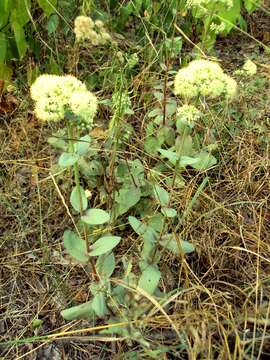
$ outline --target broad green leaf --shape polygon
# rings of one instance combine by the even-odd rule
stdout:
[[[88,203],[85,191],[82,186],[75,186],[72,191],[71,193],[70,200],[71,204],[76,211],[79,212],[86,210],[87,208]]]
[[[203,151],[202,152],[196,155],[196,160],[194,163],[190,163],[191,166],[196,169],[200,170],[204,170],[208,169],[213,166],[216,165],[217,161],[217,160],[214,156],[207,152]]]
[[[104,317],[107,314],[108,310],[106,305],[105,298],[103,293],[99,292],[99,293],[95,295],[92,301],[92,307],[96,315],[100,318]]]
[[[73,232],[67,229],[64,233],[64,244],[65,248],[70,256],[74,258],[76,260],[80,262],[87,262],[88,260],[87,252],[86,248],[86,244],[78,235]]]
[[[56,31],[59,24],[59,16],[56,14],[52,14],[49,19],[47,25],[48,35],[50,35]]]
[[[78,155],[82,156],[86,154],[88,152],[91,140],[91,137],[88,135],[84,135],[86,136],[81,137],[78,142],[75,143],[75,151]]]
[[[171,208],[167,208],[163,207],[165,208],[161,208],[161,211],[164,216],[170,218],[176,217],[177,215],[177,211],[175,209]]]
[[[62,153],[60,157],[58,162],[60,166],[64,168],[69,167],[75,164],[79,159],[79,155],[74,153]]]
[[[30,19],[31,9],[31,0],[11,0],[12,4],[11,11],[11,22],[17,22],[22,27],[24,27]]]
[[[186,254],[186,253],[190,253],[194,251],[195,249],[193,245],[190,242],[178,239],[175,238],[177,237],[173,234],[168,234],[163,236],[159,244],[167,249],[173,253],[177,255],[178,255],[182,252],[181,251]]]
[[[45,15],[49,17],[52,13],[56,10],[57,0],[37,0],[38,3],[42,10],[44,11]]]
[[[251,13],[255,10],[260,7],[262,1],[260,0],[244,0],[244,5],[246,9],[249,13]]]
[[[152,110],[148,113],[148,117],[150,118],[154,117],[158,115],[163,115],[162,109],[160,108],[156,108]]]
[[[67,145],[66,141],[58,137],[54,136],[48,138],[48,143],[54,147],[62,150],[66,150],[67,149]]]
[[[118,193],[116,194],[115,199],[116,203],[118,204],[116,212],[117,212],[117,215],[121,215],[128,211],[128,210],[136,204],[137,204],[141,197],[141,190],[138,188],[133,187],[131,188],[124,188],[120,189]]]
[[[98,273],[101,278],[110,278],[115,268],[115,258],[113,253],[109,253],[111,254],[106,254],[99,256],[97,261],[96,262],[96,269]]]
[[[12,76],[12,68],[4,64],[1,64],[0,62],[0,80],[2,80],[7,81],[7,82],[11,80]]]
[[[90,248],[91,251],[89,255],[92,256],[99,256],[106,253],[107,252],[111,251],[113,248],[117,246],[121,239],[121,237],[115,236],[106,236],[97,240]]]
[[[154,192],[154,196],[157,202],[163,207],[164,207],[168,206],[169,202],[169,193],[164,189],[157,184],[153,187]]]
[[[157,154],[159,149],[162,144],[157,138],[153,136],[148,136],[150,137],[147,137],[144,143],[144,148],[146,152],[153,155]]]
[[[105,211],[101,209],[89,209],[84,216],[81,217],[81,220],[86,223],[90,225],[100,225],[105,223],[109,221],[110,219],[110,215]]]
[[[186,165],[193,166],[194,168],[194,164],[197,164],[199,160],[198,156],[194,157],[186,156],[181,156],[179,164],[182,167],[188,166]]]
[[[133,216],[129,216],[128,219],[129,223],[132,228],[137,234],[142,236],[146,231],[147,230],[147,226],[143,223],[134,217]]]
[[[149,294],[152,295],[155,291],[157,289],[158,285],[161,275],[160,271],[153,266],[152,265],[148,265],[142,273],[139,280],[138,285],[138,286],[144,290]]]
[[[167,150],[159,149],[160,154],[166,158],[174,165],[176,165],[177,161],[179,161],[180,156],[175,152],[170,150]]]
[[[92,317],[93,317],[94,314],[92,304],[92,300],[82,304],[78,305],[61,311],[61,315],[65,320],[69,321],[82,319],[86,319]]]
[[[26,54],[27,48],[27,43],[25,37],[25,33],[23,28],[19,22],[15,21],[13,21],[12,24],[12,28],[14,32],[15,39],[20,59],[22,59],[25,54]]]
[[[0,3],[0,29],[1,29],[7,24],[10,13],[11,4],[12,0],[1,0]]]
[[[225,33],[229,33],[237,22],[238,19],[240,15],[241,7],[241,0],[235,0],[233,1],[233,5],[231,8],[223,10],[218,13],[218,17],[225,23]],[[254,2],[254,0],[251,1]],[[251,0],[247,0],[249,1]]]
[[[0,33],[0,64],[4,63],[6,59],[7,47],[7,39],[5,33],[1,32]]]

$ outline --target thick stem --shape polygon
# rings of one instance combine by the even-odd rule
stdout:
[[[83,201],[81,192],[80,181],[80,176],[79,169],[77,161],[73,166],[74,176],[76,188],[78,189],[80,206],[80,214],[82,217],[83,213]],[[68,134],[69,149],[70,153],[75,151],[74,144],[74,139],[80,138],[78,133],[76,133],[76,129],[69,124],[67,124]],[[86,224],[83,224],[83,235],[86,245],[86,249],[88,254],[90,251],[90,246],[88,236],[88,230]],[[95,277],[99,278],[97,273],[96,270],[94,261],[90,256],[90,261],[93,273]]]

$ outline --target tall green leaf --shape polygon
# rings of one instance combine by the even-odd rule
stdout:
[[[25,33],[23,28],[19,22],[15,21],[12,22],[12,26],[14,33],[15,39],[18,51],[19,57],[21,60],[26,53],[27,49],[27,43],[25,37]]]
[[[11,6],[11,0],[1,0],[0,3],[0,29],[1,29],[7,24],[10,12]]]
[[[6,59],[7,45],[7,39],[5,34],[1,32],[0,33],[0,63],[4,63]]]
[[[57,0],[37,0],[37,1],[39,5],[42,9],[44,11],[45,15],[49,17],[54,11],[55,13],[57,2]]]

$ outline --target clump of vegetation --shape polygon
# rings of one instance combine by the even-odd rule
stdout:
[[[194,358],[203,359],[233,358],[256,359],[268,353],[267,331],[270,308],[268,300],[267,260],[269,224],[268,215],[269,122],[267,117],[269,82],[261,70],[264,55],[258,51],[240,59],[236,67],[226,52],[215,53],[214,43],[241,24],[241,32],[245,34],[244,9],[252,13],[261,2],[237,1],[172,1],[168,2],[128,1],[123,4],[111,0],[100,3],[82,1],[76,11],[73,3],[63,16],[59,10],[66,4],[42,1],[24,3],[29,18],[22,26],[29,34],[26,44],[31,44],[29,19],[35,20],[42,9],[49,20],[47,26],[54,39],[47,39],[46,49],[33,68],[38,70],[29,73],[29,66],[14,69],[20,79],[7,88],[2,80],[0,111],[4,113],[3,132],[5,140],[0,169],[0,180],[6,186],[0,196],[4,218],[3,236],[4,321],[0,325],[6,332],[2,345],[4,358],[26,357],[36,351],[38,356],[45,358],[80,358],[83,351],[95,358],[116,356],[120,359]],[[27,78],[30,97],[19,86]],[[70,29],[64,31],[55,18],[69,24]],[[5,69],[12,66],[10,59],[4,58]],[[58,33],[65,38],[65,43],[58,43]],[[7,0],[6,15],[12,11]],[[21,240],[14,243],[14,234]],[[49,47],[54,53],[47,56]],[[24,303],[19,302],[24,293]],[[12,323],[18,330],[14,333]]]

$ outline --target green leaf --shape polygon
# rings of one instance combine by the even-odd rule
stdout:
[[[48,138],[48,143],[52,146],[59,149],[64,150],[68,149],[67,148],[67,144],[66,141],[62,139],[55,136],[53,136]]]
[[[75,164],[79,159],[79,155],[74,153],[68,153],[64,152],[60,157],[58,163],[60,166],[64,168],[69,167]]]
[[[57,0],[37,0],[37,1],[39,5],[42,9],[44,11],[45,15],[49,17],[56,9]]]
[[[31,0],[12,0],[11,17],[11,23],[16,22],[22,27],[24,27],[30,19],[31,9]]]
[[[11,0],[1,0],[0,3],[0,29],[1,29],[7,24],[10,13],[11,4]]]
[[[91,137],[88,135],[84,135],[86,136],[81,137],[79,141],[74,144],[75,146],[75,151],[78,155],[82,156],[86,154],[88,152],[91,140]]]
[[[116,209],[117,215],[121,215],[128,211],[128,210],[136,204],[137,204],[141,197],[141,190],[138,188],[133,187],[131,188],[123,188],[119,190],[115,197],[115,200],[118,205]]]
[[[152,265],[148,265],[142,273],[139,280],[138,285],[138,286],[144,290],[149,294],[152,295],[155,291],[157,289],[158,285],[161,275],[160,271],[153,266]]]
[[[5,62],[6,58],[7,48],[7,39],[5,33],[0,32],[0,64]]]
[[[157,184],[153,187],[154,192],[154,196],[156,200],[162,207],[166,207],[169,203],[169,193],[164,189]]]
[[[87,209],[88,202],[83,187],[79,186],[75,186],[72,191],[71,193],[70,200],[71,204],[76,211],[79,212],[83,211]]]
[[[214,156],[207,152],[203,151],[202,152],[196,155],[196,160],[194,163],[190,164],[193,168],[200,170],[204,170],[208,169],[213,166],[216,165],[217,161],[217,160]]]
[[[175,238],[177,237],[173,234],[168,234],[163,236],[159,244],[167,249],[173,253],[177,255],[178,255],[182,252],[181,251],[186,254],[186,253],[190,253],[194,251],[195,250],[194,246],[190,243],[186,241],[178,239]]]
[[[7,81],[7,82],[11,80],[12,76],[12,68],[4,64],[1,64],[0,62],[0,80],[2,80]]]
[[[13,21],[12,24],[12,28],[14,32],[15,39],[18,51],[19,57],[21,60],[26,53],[27,49],[27,43],[25,37],[25,33],[23,28],[18,21]]]
[[[94,315],[93,310],[92,304],[92,300],[82,304],[78,305],[61,311],[61,315],[65,320],[69,321],[82,319],[86,319],[93,316]]]
[[[111,254],[106,254],[99,256],[97,261],[96,262],[96,269],[98,273],[101,278],[110,278],[111,274],[112,275],[115,268],[115,258],[113,253],[109,253]]]
[[[177,211],[175,209],[171,208],[161,208],[161,211],[164,216],[170,218],[176,217],[177,215]]]
[[[121,237],[115,236],[106,236],[97,240],[90,248],[91,251],[89,255],[92,256],[99,256],[106,253],[107,252],[111,251],[113,248],[117,246],[121,239]]]
[[[237,22],[238,19],[240,15],[241,7],[241,0],[234,0],[233,2],[233,6],[229,9],[228,9],[221,11],[217,14],[219,18],[223,21],[224,21],[226,27],[225,28],[225,33],[229,33]],[[251,1],[254,2],[254,0]],[[251,0],[247,0],[249,1]]]
[[[128,219],[129,223],[132,228],[137,234],[142,236],[146,231],[147,230],[147,226],[143,223],[134,217],[133,216],[129,216]]]
[[[50,35],[54,33],[56,31],[59,24],[59,16],[56,14],[52,14],[49,19],[47,25],[48,35]]]
[[[32,328],[35,329],[39,328],[43,323],[43,320],[36,318],[35,320],[34,318],[31,324]]]
[[[150,154],[155,155],[157,154],[159,149],[162,144],[162,141],[153,136],[148,136],[150,137],[147,137],[144,143],[144,148],[146,152]]]
[[[260,7],[261,3],[261,0],[244,0],[244,5],[246,9],[249,13],[251,13],[255,10]]]
[[[105,297],[103,293],[99,292],[99,293],[95,295],[92,301],[92,307],[97,316],[100,318],[104,317],[108,312],[107,305],[106,307]]]
[[[73,232],[69,230],[65,230],[64,235],[64,244],[65,248],[70,256],[74,258],[76,260],[83,263],[88,261],[88,259],[86,247],[86,242],[81,239],[78,235]]]
[[[86,223],[90,225],[100,225],[105,223],[109,221],[110,219],[110,215],[105,211],[101,209],[89,209],[84,216],[82,216],[81,220]]]
[[[180,156],[177,153],[170,150],[167,150],[159,149],[160,154],[166,158],[174,165],[176,165],[177,161],[179,161]]]

